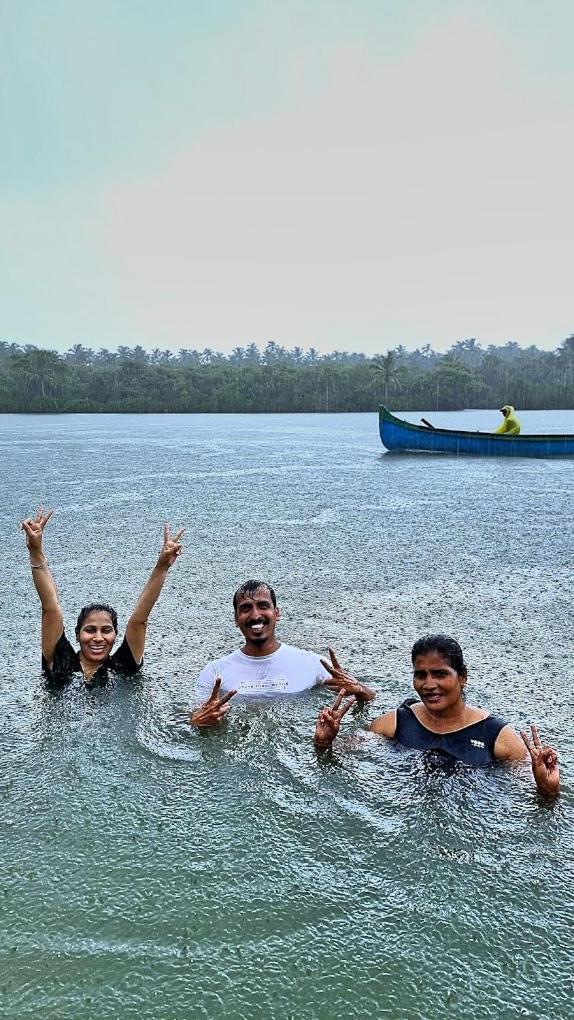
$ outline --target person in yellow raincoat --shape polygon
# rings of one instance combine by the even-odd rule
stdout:
[[[502,434],[510,436],[517,436],[520,434],[521,426],[519,421],[515,414],[514,407],[510,405],[504,405],[500,410],[504,417],[504,419],[500,426],[496,431],[495,434]]]

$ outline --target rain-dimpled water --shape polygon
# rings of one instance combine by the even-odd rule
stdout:
[[[7,1020],[183,1020],[199,1018],[391,1018],[397,1020],[453,1018],[564,1020],[574,1017],[574,884],[572,598],[573,460],[505,460],[384,454],[375,414],[272,416],[4,416],[0,418],[3,625],[1,629],[0,864],[0,1015]],[[459,639],[469,666],[467,698],[521,728],[534,721],[561,759],[562,795],[552,804],[537,796],[528,764],[477,769],[445,765],[366,732],[370,720],[411,695],[410,646],[419,635],[440,630]],[[331,754],[317,754],[311,741],[317,712],[333,698],[322,688],[292,698],[233,699],[227,722],[210,732],[189,727],[186,711],[198,703],[194,684],[202,665],[242,644],[230,604],[235,586],[250,577],[269,579],[278,594],[280,640],[324,654],[331,645],[345,666],[378,691],[374,703],[348,712]],[[19,522],[42,503],[55,509],[44,542],[71,638],[78,609],[95,598],[112,602],[123,628],[160,549],[163,523],[186,527],[184,553],[173,567],[150,621],[143,673],[89,689],[78,676],[61,691],[48,690],[40,674],[40,614]],[[501,417],[496,410],[440,414],[423,411],[436,425],[495,429]],[[523,412],[523,431],[574,432],[574,412]]]

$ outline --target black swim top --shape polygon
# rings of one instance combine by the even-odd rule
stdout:
[[[79,653],[72,646],[63,631],[56,645],[51,670],[42,655],[42,669],[46,678],[50,684],[60,685],[69,682],[75,673],[82,672]],[[142,664],[136,663],[125,636],[118,649],[103,662],[94,673],[90,681],[90,686],[95,686],[106,682],[108,678],[108,670],[125,675],[133,675],[139,671]]]
[[[436,751],[472,766],[486,765],[495,761],[494,748],[495,742],[500,732],[507,723],[502,719],[492,715],[460,729],[446,733],[435,733],[421,724],[412,709],[411,704],[407,701],[396,710],[397,724],[394,738],[405,747],[423,750]]]

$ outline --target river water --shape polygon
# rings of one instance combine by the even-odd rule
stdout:
[[[572,599],[572,504],[574,461],[488,460],[384,455],[375,414],[269,416],[0,416],[2,572],[0,791],[1,860],[0,1015],[7,1020],[194,1020],[198,1018],[391,1018],[395,1020],[528,1017],[568,1020],[574,1015],[574,883]],[[274,583],[282,611],[279,638],[323,653],[332,644],[345,664],[379,691],[374,705],[345,717],[345,731],[330,759],[317,760],[311,740],[315,715],[327,699],[321,691],[286,700],[233,704],[227,724],[216,732],[195,733],[182,721],[181,710],[194,703],[194,679],[204,662],[239,645],[230,607],[233,588],[252,575]],[[362,731],[369,719],[409,696],[409,646],[421,633],[440,630],[459,638],[469,665],[468,698],[520,726],[534,720],[561,755],[564,793],[553,806],[538,800],[528,767],[446,770]],[[39,672],[39,612],[18,522],[41,502],[56,509],[44,541],[71,634],[78,607],[97,597],[111,600],[124,624],[158,552],[163,521],[186,526],[185,554],[175,565],[152,617],[142,679],[90,691],[75,683],[58,696],[44,689]],[[523,431],[574,431],[574,412],[522,413]],[[447,427],[496,428],[498,411],[427,415]]]

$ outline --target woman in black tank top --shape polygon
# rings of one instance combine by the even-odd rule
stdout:
[[[50,570],[43,546],[43,533],[54,512],[40,507],[34,516],[23,521],[21,527],[25,533],[33,582],[42,607],[42,669],[48,681],[59,686],[69,681],[78,672],[88,684],[106,682],[108,669],[127,675],[134,675],[142,666],[149,615],[156,603],[170,568],[182,552],[182,529],[172,536],[168,525],[164,526],[163,543],[156,563],[139,597],[128,621],[124,639],[117,651],[112,653],[118,630],[117,614],[111,606],[104,602],[93,602],[81,609],[74,632],[80,647],[77,652],[65,635],[64,620],[55,582]]]
[[[539,792],[546,796],[556,796],[559,791],[559,770],[556,752],[551,748],[542,746],[535,726],[531,726],[532,736],[522,732],[520,736],[503,720],[465,702],[463,693],[467,680],[467,669],[460,645],[452,638],[442,635],[428,635],[418,640],[412,648],[413,683],[420,700],[409,699],[398,708],[374,720],[370,727],[372,731],[410,748],[437,752],[470,765],[485,765],[495,761],[516,761],[524,759],[527,750],[530,755],[533,773]],[[332,707],[323,710],[318,717],[315,736],[316,748],[329,747],[339,729],[342,718],[354,702],[352,698],[343,704],[344,691],[341,691]]]

